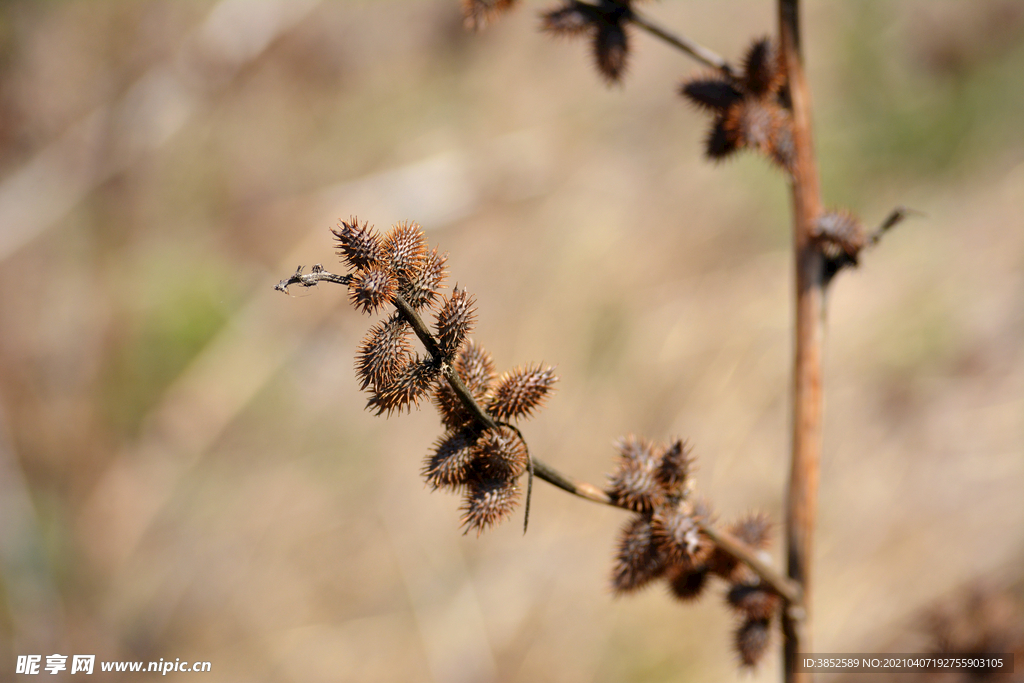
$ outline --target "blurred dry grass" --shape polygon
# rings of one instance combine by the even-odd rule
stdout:
[[[208,681],[624,681],[776,679],[774,657],[753,676],[736,673],[728,649],[730,621],[713,596],[694,608],[676,606],[655,589],[634,599],[612,600],[605,584],[620,514],[538,487],[528,536],[513,522],[476,540],[457,534],[457,499],[425,491],[417,470],[438,428],[430,411],[385,421],[366,414],[352,374],[352,352],[368,325],[328,285],[287,299],[270,288],[297,265],[332,260],[328,226],[354,213],[379,225],[415,218],[450,255],[450,270],[481,302],[477,337],[504,367],[533,360],[556,363],[563,381],[549,408],[525,427],[535,453],[576,476],[600,483],[619,434],[685,435],[700,455],[700,486],[726,517],[758,506],[779,517],[785,475],[790,334],[788,205],[783,179],[752,158],[714,168],[698,159],[705,122],[671,92],[692,64],[639,34],[625,88],[603,88],[582,47],[538,36],[532,4],[478,36],[463,33],[456,0],[316,2],[164,2],[6,2],[0,5],[0,550],[0,671],[12,671],[14,654],[93,653],[100,659],[202,659],[214,663]],[[826,199],[851,205],[871,223],[901,202],[929,214],[903,226],[832,288],[829,315],[826,428],[817,555],[815,651],[864,651],[888,641],[923,606],[977,574],[1019,579],[1024,545],[1024,127],[1024,11],[1012,0],[807,3],[806,38]],[[774,26],[771,2],[732,0],[655,4],[648,12],[731,57]]]

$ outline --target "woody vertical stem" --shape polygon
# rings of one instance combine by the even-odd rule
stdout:
[[[783,617],[785,681],[811,681],[811,674],[796,672],[798,654],[810,652],[810,581],[822,432],[823,258],[812,237],[812,227],[821,207],[819,182],[811,130],[810,101],[801,52],[798,0],[779,0],[779,40],[787,72],[792,105],[794,157],[791,185],[793,207],[795,268],[796,272],[796,320],[793,407],[792,459],[786,506],[787,575],[803,587],[802,605],[788,605]]]

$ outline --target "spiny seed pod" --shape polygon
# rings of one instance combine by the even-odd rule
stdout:
[[[708,134],[705,140],[705,154],[711,161],[720,161],[726,158],[738,150],[738,141],[735,136],[726,130],[724,118],[718,117]]]
[[[375,232],[374,228],[365,221],[361,227],[356,217],[350,217],[351,224],[340,220],[338,227],[331,230],[337,240],[339,249],[338,253],[350,267],[358,270],[377,263],[381,259],[383,252],[379,239]]]
[[[614,593],[623,594],[638,590],[663,574],[666,569],[665,563],[654,542],[649,515],[634,515],[622,531],[612,573],[612,586]]]
[[[812,229],[812,233],[819,241],[826,256],[831,259],[839,258],[841,254],[845,254],[855,266],[860,252],[864,247],[866,243],[865,231],[862,224],[856,216],[847,210],[841,209],[823,213],[819,216]]]
[[[494,362],[489,353],[470,339],[461,349],[454,362],[454,368],[475,396],[482,396],[488,392],[495,376]]]
[[[417,223],[403,221],[393,226],[392,230],[388,233],[383,246],[384,258],[396,276],[407,279],[419,268],[424,258],[426,251],[425,239],[420,227]]]
[[[509,10],[514,4],[514,0],[463,0],[462,4],[465,28],[472,30],[482,30],[500,14]]]
[[[682,494],[693,463],[690,454],[690,450],[684,441],[677,439],[661,455],[655,475],[658,482],[668,494],[677,495]]]
[[[736,631],[734,637],[734,644],[743,666],[753,667],[760,661],[766,651],[770,641],[770,622],[766,619],[748,619],[742,623]]]
[[[677,567],[671,570],[667,578],[671,594],[676,598],[685,602],[696,600],[700,597],[707,582],[708,572],[705,568],[686,569]]]
[[[475,459],[473,463],[474,471],[478,473],[482,479],[507,480],[516,479],[527,470],[528,458],[525,446],[514,430],[500,425],[498,430],[486,430],[477,440],[473,448]]]
[[[618,82],[625,71],[629,51],[628,38],[622,19],[614,15],[599,24],[593,39],[593,50],[596,64],[599,71],[609,84]]]
[[[426,253],[419,268],[407,279],[403,279],[398,291],[414,310],[432,306],[439,296],[438,290],[446,274],[444,268],[447,258],[446,254],[439,255],[436,247],[430,252]]]
[[[773,525],[769,516],[763,512],[752,512],[732,524],[727,528],[731,534],[752,548],[759,550],[767,549],[771,542]]]
[[[767,620],[772,618],[781,604],[781,600],[777,594],[757,583],[749,583],[745,582],[733,584],[726,596],[727,602],[736,610],[749,619]]]
[[[402,366],[408,362],[410,355],[409,334],[410,330],[408,325],[400,315],[396,314],[372,327],[360,347],[356,359],[356,373],[361,382],[361,389],[365,390],[369,385],[382,386],[390,382]]]
[[[685,568],[696,568],[702,566],[713,550],[713,543],[700,530],[692,516],[684,513],[678,508],[661,508],[653,515],[651,525],[654,541],[660,552],[669,564]]]
[[[741,100],[743,95],[730,81],[720,76],[708,75],[690,80],[683,85],[680,92],[684,96],[699,108],[715,113],[723,114],[733,105]]]
[[[778,91],[785,79],[785,75],[781,62],[779,53],[770,38],[765,37],[754,42],[748,50],[744,60],[744,84],[747,91],[756,96],[761,97]]]
[[[375,313],[383,306],[389,303],[395,291],[396,283],[394,277],[388,269],[378,264],[371,264],[356,272],[349,284],[349,294],[352,305],[366,313]]]
[[[427,483],[435,490],[439,488],[456,489],[469,481],[472,470],[472,464],[476,456],[473,447],[477,436],[467,431],[455,432],[448,432],[436,443],[434,449],[427,457],[422,473]]]
[[[618,446],[620,457],[616,470],[610,477],[609,495],[618,503],[629,509],[640,512],[650,512],[663,502],[664,493],[656,477],[657,462],[651,444],[644,439],[632,436],[628,436],[619,442]]]
[[[495,419],[502,421],[512,420],[530,416],[534,410],[540,406],[558,379],[554,373],[554,369],[550,367],[543,368],[539,365],[515,369],[503,375],[495,387],[488,405],[488,410]]]
[[[414,359],[398,369],[392,380],[385,385],[375,386],[373,395],[368,402],[367,409],[376,409],[378,415],[385,413],[389,415],[396,410],[411,409],[412,404],[418,405],[420,398],[429,390],[439,373],[438,368],[430,358],[422,358],[417,355]]]
[[[561,7],[543,12],[541,16],[542,20],[541,25],[542,30],[562,36],[574,37],[586,32],[594,27],[597,20],[597,14],[591,6],[580,2],[571,1]]]
[[[478,536],[487,527],[507,519],[512,513],[518,502],[520,490],[513,479],[470,482],[463,505],[462,525],[466,527],[466,533],[474,529]]]
[[[459,349],[466,336],[472,329],[475,319],[475,299],[456,285],[450,298],[446,298],[436,318],[437,343],[444,358],[451,358]]]
[[[478,403],[483,404],[494,377],[494,364],[489,354],[471,340],[464,344],[454,360],[453,368]],[[444,425],[450,429],[459,429],[472,420],[472,415],[456,394],[447,381],[439,380],[433,396],[434,403],[440,414]]]

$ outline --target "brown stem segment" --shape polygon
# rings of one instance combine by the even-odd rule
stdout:
[[[783,658],[785,681],[805,683],[812,679],[811,674],[797,672],[798,653],[811,651],[810,632],[810,581],[822,435],[823,256],[812,238],[812,228],[821,208],[819,180],[812,139],[810,97],[801,55],[798,0],[779,0],[778,9],[780,45],[786,68],[792,105],[794,157],[791,186],[793,208],[796,281],[796,327],[792,423],[792,457],[786,507],[787,575],[802,587],[802,603],[790,601],[783,613],[784,652]]]
[[[644,30],[686,53],[696,60],[708,66],[720,71],[729,78],[735,78],[736,74],[725,59],[713,51],[691,40],[685,36],[671,33],[651,21],[642,15],[631,9],[628,15],[630,21]]]

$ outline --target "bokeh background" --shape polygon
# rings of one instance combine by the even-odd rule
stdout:
[[[523,427],[535,454],[579,478],[601,484],[622,434],[689,438],[699,459],[698,485],[724,520],[757,508],[780,518],[787,460],[792,297],[788,193],[783,176],[752,156],[715,166],[699,158],[706,121],[676,94],[681,79],[700,70],[686,56],[635,32],[626,83],[606,88],[590,63],[589,46],[538,34],[538,3],[527,3],[480,35],[464,32],[457,0],[37,1],[0,3],[0,679],[12,680],[16,654],[96,654],[99,660],[210,660],[204,681],[560,681],[776,680],[776,653],[754,672],[738,672],[730,646],[733,621],[715,590],[694,607],[674,603],[659,586],[622,600],[608,592],[609,560],[624,515],[537,485],[528,535],[516,519],[478,538],[460,535],[457,498],[425,489],[418,470],[440,427],[431,409],[385,420],[366,413],[352,370],[354,350],[372,321],[352,310],[336,285],[280,294],[271,287],[301,264],[336,264],[328,228],[353,213],[381,227],[414,218],[449,256],[450,282],[468,287],[480,302],[476,338],[503,368],[536,360],[556,364],[562,382],[547,408]],[[870,653],[915,627],[922,610],[980,580],[1019,589],[1024,545],[1024,9],[1018,0],[816,2],[805,3],[805,39],[825,197],[876,224],[898,203],[921,210],[831,287],[828,315],[825,448],[816,552],[814,650]],[[752,38],[774,31],[773,3],[763,0],[647,4],[648,15],[736,60]]]

